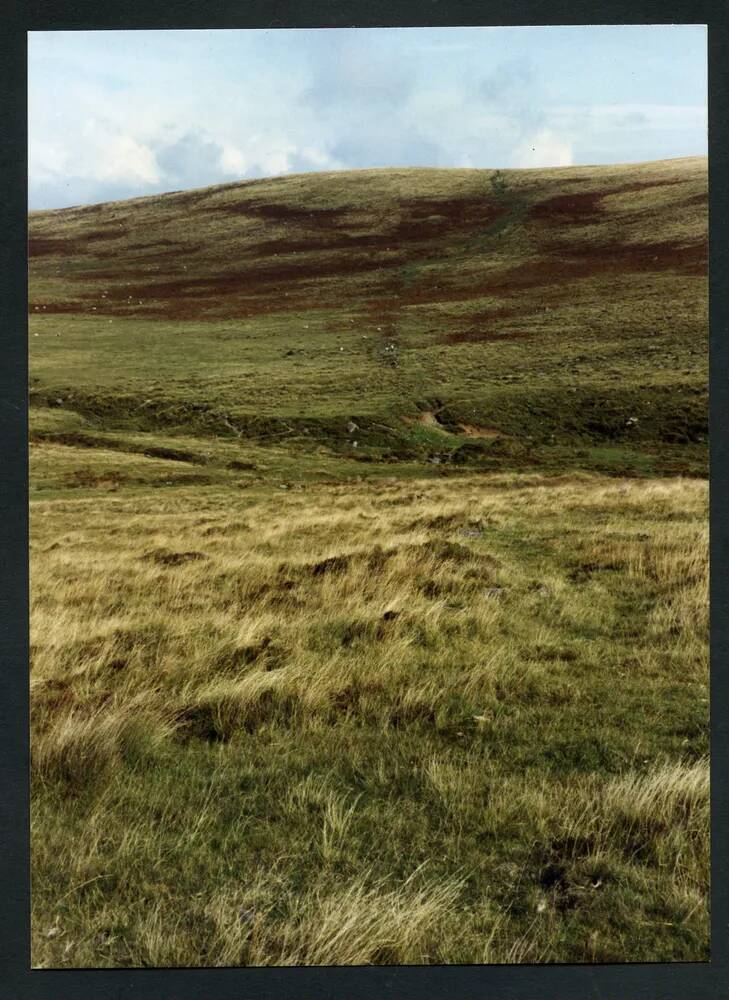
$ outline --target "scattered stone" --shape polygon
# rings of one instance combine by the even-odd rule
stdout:
[[[358,425],[353,421],[350,420],[347,425],[347,430],[350,435],[359,429]]]
[[[504,588],[496,586],[488,588],[484,591],[485,596],[494,599],[501,599],[504,593]]]

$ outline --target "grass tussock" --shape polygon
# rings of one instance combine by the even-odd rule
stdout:
[[[704,957],[707,939],[708,821],[705,484],[688,479],[655,484],[587,477],[550,483],[535,475],[505,483],[499,476],[452,481],[318,486],[280,496],[265,490],[243,500],[223,490],[193,504],[185,497],[53,501],[34,508],[32,667],[34,810],[34,962],[38,965],[303,964],[663,960]],[[199,553],[203,558],[168,559],[169,554]]]
[[[115,703],[104,704],[90,711],[73,707],[53,714],[53,718],[42,731],[37,732],[32,742],[31,771],[33,778],[44,784],[59,784],[71,790],[78,790],[92,785],[116,767],[143,765],[154,758],[155,752],[173,736],[177,727],[169,714],[150,706],[149,695]]]

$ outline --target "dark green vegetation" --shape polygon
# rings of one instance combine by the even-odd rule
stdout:
[[[634,166],[536,171],[378,171],[283,178],[30,216],[34,964],[44,966],[702,960],[708,952],[708,750],[706,554],[706,163],[701,159]]]

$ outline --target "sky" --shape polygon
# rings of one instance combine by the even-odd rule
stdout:
[[[620,26],[433,28],[34,32],[28,35],[29,144],[29,208],[40,209],[99,202],[265,176],[315,171],[394,166],[509,168],[618,163],[707,154],[707,83],[705,26]]]

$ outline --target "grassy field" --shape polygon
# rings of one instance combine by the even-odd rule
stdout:
[[[708,959],[708,813],[706,161],[682,160],[640,165],[546,171],[404,170],[305,175],[30,215],[32,852],[33,960],[35,967],[173,965],[668,961]]]

